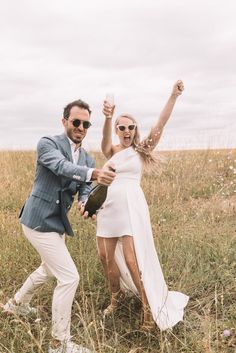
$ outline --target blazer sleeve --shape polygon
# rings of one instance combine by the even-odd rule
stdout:
[[[86,180],[87,172],[89,168],[86,166],[82,166],[76,165],[69,161],[61,152],[58,148],[56,142],[50,137],[42,137],[39,141],[37,147],[38,159],[38,163],[42,165],[50,170],[58,176],[63,176],[67,178],[71,179],[75,181],[80,181],[84,182]]]
[[[80,201],[84,202],[87,198],[89,193],[92,189],[93,185],[92,186],[92,182],[84,182],[80,184],[78,190],[78,201]],[[86,159],[86,163],[89,168],[95,168],[95,162],[93,158],[89,155],[87,153]]]

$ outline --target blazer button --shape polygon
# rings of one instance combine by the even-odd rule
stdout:
[[[60,202],[60,200],[56,200],[56,204],[59,204]]]
[[[73,175],[73,179],[80,180],[81,178],[81,177],[77,175]]]

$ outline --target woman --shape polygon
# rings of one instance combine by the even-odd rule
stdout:
[[[129,289],[138,295],[141,299],[143,316],[141,329],[148,330],[153,326],[153,319],[162,331],[172,327],[183,318],[183,310],[188,301],[188,296],[178,292],[168,290],[162,272],[155,248],[150,221],[149,211],[140,183],[142,169],[155,167],[156,161],[152,151],[158,143],[164,127],[170,116],[177,98],[184,90],[183,82],[179,80],[175,84],[172,92],[156,124],[151,130],[148,138],[140,143],[138,127],[136,121],[132,116],[125,114],[118,117],[115,122],[115,130],[119,140],[119,145],[112,145],[112,117],[114,108],[105,101],[103,111],[106,118],[103,129],[102,149],[103,153],[109,160],[106,164],[115,166],[116,176],[108,191],[107,198],[102,208],[97,215],[97,245],[102,264],[111,289],[111,302],[104,312],[105,316],[116,310],[123,296],[123,289]]]

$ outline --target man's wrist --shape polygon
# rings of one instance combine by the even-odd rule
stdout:
[[[92,180],[92,174],[94,170],[94,168],[89,168],[88,173],[87,171],[86,182],[88,182]]]

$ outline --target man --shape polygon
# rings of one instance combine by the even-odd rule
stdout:
[[[89,105],[81,100],[77,100],[67,105],[64,110],[62,122],[65,130],[63,134],[51,137],[47,136],[40,139],[37,148],[37,165],[35,179],[31,193],[22,210],[20,216],[24,234],[40,255],[42,260],[41,266],[30,275],[14,297],[3,306],[3,310],[8,313],[23,315],[34,313],[36,309],[31,307],[29,303],[36,289],[52,277],[57,278],[57,285],[54,291],[52,305],[52,335],[53,339],[49,348],[49,353],[89,353],[89,350],[72,342],[70,334],[71,310],[73,300],[79,281],[79,274],[65,244],[65,233],[73,237],[73,232],[67,217],[67,213],[72,204],[74,196],[78,190],[78,199],[80,203],[85,200],[91,188],[91,181],[96,180],[101,184],[108,185],[112,182],[115,176],[114,172],[94,168],[94,161],[81,146],[82,141],[85,137],[90,126],[90,110]]]

